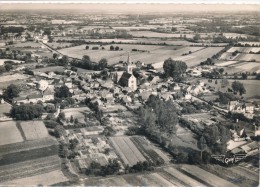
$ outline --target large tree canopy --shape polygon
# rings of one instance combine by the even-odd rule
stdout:
[[[30,104],[21,104],[23,105],[13,106],[13,107],[10,112],[11,116],[17,120],[30,120],[41,117],[43,113],[44,110],[42,105],[38,104],[34,105]]]
[[[232,87],[233,91],[237,93],[237,92],[241,95],[245,94],[246,93],[246,89],[245,89],[243,84],[242,83],[238,81],[234,81],[232,84]]]
[[[71,92],[70,92],[68,87],[65,85],[63,86],[59,87],[61,88],[56,88],[55,93],[55,97],[62,98],[67,98],[72,96]]]
[[[20,91],[19,87],[13,84],[11,84],[5,89],[3,94],[4,98],[9,99],[13,99],[14,97],[18,97],[20,92]]]
[[[163,66],[164,71],[166,76],[168,77],[170,76],[176,78],[180,76],[184,73],[186,72],[187,66],[185,62],[179,61],[175,61],[170,58],[166,60],[165,59]]]

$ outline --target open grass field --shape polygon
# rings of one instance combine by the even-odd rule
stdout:
[[[27,41],[29,42],[18,43],[11,45],[8,47],[21,48],[41,48],[41,44],[36,42],[31,42]]]
[[[56,170],[44,173],[29,177],[18,179],[6,182],[7,183],[2,183],[5,185],[16,185],[18,186],[23,185],[28,186],[32,185],[35,186],[40,184],[46,186],[48,186],[63,182],[68,181],[68,180],[61,171],[56,169]]]
[[[110,139],[114,148],[115,148],[120,157],[123,161],[125,165],[133,166],[134,165],[139,161],[144,162],[142,161],[146,161],[146,159],[144,157],[134,144],[129,137],[123,136],[121,137],[111,137]]]
[[[41,121],[26,121],[22,122],[21,121],[20,125],[23,131],[26,138],[26,140],[34,140],[48,137],[49,136],[48,131],[45,126],[43,122]]]
[[[64,111],[66,119],[70,119],[70,118],[72,115],[75,120],[77,118],[78,119],[80,123],[84,123],[85,115],[86,114],[90,112],[91,110],[87,107],[83,107],[79,108],[70,108],[62,110],[63,113]]]
[[[54,72],[56,71],[60,72],[64,72],[65,68],[62,66],[49,66],[47,67],[34,69],[33,71],[36,72],[42,72],[46,73],[47,72],[52,72],[50,71]]]
[[[1,117],[6,117],[6,114],[10,114],[9,113],[11,109],[12,108],[10,104],[4,103],[5,104],[0,104],[0,119],[1,121]]]
[[[48,172],[53,170],[60,169],[60,159],[59,157],[55,155],[56,156],[50,156],[32,160],[6,165],[2,166],[0,166],[0,180],[1,182],[6,181],[17,179],[25,177],[28,177],[36,175],[45,172],[43,173]]]
[[[22,142],[23,140],[23,139],[17,127],[16,126],[16,122],[14,121],[8,121],[4,122],[0,122],[0,146],[3,145],[15,143]]]

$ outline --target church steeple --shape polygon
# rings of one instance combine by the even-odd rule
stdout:
[[[128,54],[126,64],[126,71],[127,73],[132,74],[133,72],[134,65],[133,65],[131,61],[129,51]]]

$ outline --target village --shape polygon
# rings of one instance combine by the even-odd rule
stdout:
[[[190,17],[180,24],[182,18],[171,19],[167,18],[149,19],[149,24],[145,25],[139,20],[123,22],[114,26],[98,26],[107,19],[101,16],[90,16],[68,21],[61,18],[51,19],[31,16],[31,24],[36,27],[23,29],[16,32],[11,31],[1,35],[0,44],[0,149],[5,150],[1,154],[0,166],[6,173],[0,173],[0,182],[7,185],[18,184],[24,179],[34,177],[33,168],[45,158],[33,153],[36,149],[42,152],[48,148],[54,151],[46,151],[46,165],[52,167],[55,159],[54,169],[39,168],[39,175],[54,172],[56,177],[51,184],[68,185],[82,183],[92,185],[86,177],[123,175],[121,180],[110,184],[122,185],[129,182],[124,175],[138,175],[141,181],[151,179],[149,174],[142,174],[147,170],[158,181],[150,184],[180,185],[168,176],[175,172],[189,178],[190,183],[179,182],[183,185],[207,185],[211,183],[201,176],[195,177],[200,170],[214,174],[216,181],[212,186],[224,185],[228,186],[239,185],[217,169],[219,165],[215,166],[217,161],[212,161],[211,154],[245,155],[246,159],[231,167],[223,167],[223,171],[235,173],[241,177],[247,172],[252,173],[245,186],[256,185],[255,177],[259,171],[257,160],[259,152],[259,142],[260,130],[259,121],[260,107],[257,95],[249,95],[253,89],[257,89],[258,66],[245,72],[232,72],[236,67],[228,64],[239,63],[255,63],[252,59],[240,60],[227,57],[234,52],[244,54],[249,47],[254,55],[259,54],[259,46],[240,47],[239,51],[235,50],[244,36],[235,37],[238,43],[213,43],[214,37],[201,35],[198,42],[184,44],[189,37],[195,40],[197,35],[187,28],[193,27]],[[129,35],[137,32],[127,27],[138,27],[141,33],[145,31],[164,34],[175,32],[173,43],[184,42],[180,45],[170,44],[161,45],[161,41],[154,40],[148,42],[149,38],[135,37],[145,44],[134,43]],[[12,162],[14,153],[27,155],[32,159]],[[108,21],[113,25],[119,20],[128,20],[127,16],[111,16]],[[46,25],[52,24],[51,28],[36,29],[39,20],[44,21]],[[8,164],[17,164],[18,169],[11,179],[12,168],[7,168]],[[85,18],[95,22],[92,26],[81,27]],[[23,175],[22,171],[28,163],[31,169],[27,171],[29,175]],[[172,24],[176,24],[177,32],[172,29]],[[106,38],[102,40],[95,37],[99,35]],[[154,24],[164,23],[155,29]],[[109,38],[112,34],[120,39]],[[198,17],[198,22],[204,18]],[[176,181],[183,181],[182,177]],[[12,24],[0,20],[6,24]],[[31,131],[35,126],[39,127]],[[11,147],[16,146],[17,150]]]

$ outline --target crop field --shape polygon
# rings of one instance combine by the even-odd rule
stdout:
[[[237,51],[243,53],[247,53],[252,52],[256,53],[260,51],[260,47],[234,47],[230,48],[227,52],[231,52],[231,53],[235,51]]]
[[[51,138],[44,138],[44,139],[29,141],[20,142],[11,144],[3,145],[0,146],[1,151],[0,152],[0,156],[11,153],[22,152],[23,150],[23,152],[27,151],[31,149],[38,149],[51,146],[53,145],[57,145],[58,143],[57,141]]]
[[[259,182],[259,174],[256,172],[250,170],[250,169],[239,166],[228,167],[224,167],[219,165],[203,165],[202,168],[222,178],[235,184],[239,186],[257,186]]]
[[[199,186],[204,187],[209,186],[216,187],[220,186],[225,187],[235,187],[237,183],[238,187],[240,182],[233,181],[232,178],[228,179],[228,178],[223,179],[223,178],[218,176],[218,173],[209,172],[196,166],[190,165],[184,165],[182,166],[176,165],[172,166],[169,166],[161,168],[155,171],[144,174],[131,174],[114,177],[101,178],[97,179],[91,178],[87,179],[84,184],[90,186],[96,185],[105,186],[166,186],[179,186],[183,187],[188,186]],[[255,185],[255,176],[252,181],[248,175],[250,182],[245,177],[243,183],[242,181],[243,186],[250,186],[250,184]],[[230,175],[227,171],[234,169],[224,168],[223,166],[222,175]],[[239,175],[234,175],[232,171],[232,175],[237,176]]]
[[[146,159],[147,160],[155,164],[156,164],[157,160],[158,161],[162,163],[167,162],[169,163],[170,159],[160,150],[152,145],[148,140],[143,137],[139,136],[134,136],[130,138],[131,140],[142,154],[143,154]]]
[[[16,73],[16,74],[1,76],[0,78],[0,82],[1,84],[8,81],[8,82],[13,81],[21,80],[29,78],[27,77],[29,76],[18,73]]]
[[[226,61],[222,60],[224,61],[220,61],[215,64],[216,66],[223,67],[229,66],[237,63],[239,61]]]
[[[55,155],[56,156],[50,156],[22,162],[7,165],[1,166],[0,167],[0,180],[1,184],[2,182],[21,178],[26,177],[28,177],[51,171],[53,170],[60,169],[60,159],[59,157]]]
[[[13,143],[22,142],[23,140],[23,139],[17,127],[16,126],[16,122],[14,121],[9,121],[5,122],[0,122],[0,145],[12,144]]]
[[[71,43],[60,43],[54,42],[52,43],[48,43],[48,46],[53,47],[51,48],[57,49],[61,47],[61,48],[65,47],[69,47],[73,44]]]
[[[20,124],[26,138],[26,140],[34,140],[48,137],[49,136],[48,131],[45,126],[43,122],[41,121],[27,121],[25,122],[21,122],[21,124]]]
[[[4,185],[18,185],[16,186],[25,185],[25,186],[32,185],[34,186],[40,184],[46,186],[48,186],[56,184],[62,182],[68,181],[68,180],[61,171],[56,169],[56,170],[40,174],[33,176],[20,179],[18,179],[6,182]]]
[[[142,161],[146,161],[146,159],[144,157],[134,144],[129,137],[125,137],[123,136],[121,137],[111,137],[110,139],[114,148],[115,148],[120,157],[123,161],[125,165],[133,166],[134,165],[139,161],[144,162]]]
[[[129,31],[128,33],[134,37],[140,37],[157,38],[178,38],[182,35],[183,36],[184,34],[178,34],[165,33],[161,33],[150,31]],[[188,38],[193,38],[194,36],[194,34],[185,34],[187,39]]]
[[[223,33],[223,35],[227,38],[236,38],[237,37],[246,38],[250,35],[236,33]]]
[[[237,56],[236,56],[235,60],[242,61],[255,61],[260,62],[260,54],[251,54],[241,53]]]
[[[232,183],[227,181],[211,173],[196,166],[192,165],[183,165],[181,168],[182,171],[188,175],[193,176],[191,177],[198,178],[200,180],[204,181],[207,185],[214,186],[234,187],[236,187],[237,186]]]

